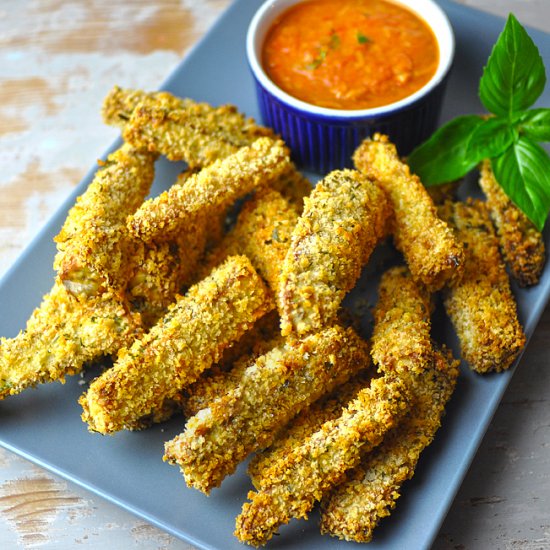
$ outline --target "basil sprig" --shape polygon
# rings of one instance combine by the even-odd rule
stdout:
[[[520,208],[539,230],[543,228],[550,211],[550,158],[545,150],[536,142],[550,142],[550,108],[529,109],[541,95],[546,83],[545,66],[536,45],[515,17],[510,14],[486,64],[479,85],[479,97],[482,103],[491,114],[482,116],[472,115],[458,117],[443,126],[410,154],[409,161],[411,168],[421,179],[426,186],[433,186],[458,179],[477,166],[482,159],[489,158],[497,180],[510,199]]]

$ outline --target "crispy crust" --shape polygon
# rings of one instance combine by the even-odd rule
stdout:
[[[181,468],[188,486],[196,488],[208,494],[213,487],[218,487],[226,476],[234,472],[238,464],[254,451],[268,446],[274,439],[277,431],[283,427],[301,410],[348,378],[369,363],[368,346],[352,330],[334,326],[312,335],[299,342],[289,342],[273,349],[259,358],[244,371],[235,388],[216,400],[189,420],[183,433],[165,444],[165,459]]]
[[[426,190],[435,205],[440,205],[449,200],[456,200],[456,193],[461,182],[460,180],[444,184],[431,186],[426,188]]]
[[[414,278],[420,281],[433,291],[440,289],[447,283],[460,279],[464,257],[464,253],[461,245],[456,239],[447,224],[439,218],[432,200],[417,176],[410,173],[409,167],[399,159],[395,146],[384,135],[376,134],[373,139],[366,139],[355,152],[353,158],[356,168],[376,180],[386,192],[395,212],[393,232],[395,246],[402,252]]]
[[[222,396],[237,385],[246,369],[259,357],[277,346],[282,345],[284,341],[279,331],[279,318],[275,310],[260,318],[250,330],[246,332],[234,346],[225,350],[221,360],[211,369],[205,372],[196,382],[185,388],[182,397],[182,406],[184,414],[188,417],[195,415],[200,410],[207,407],[217,398]]]
[[[206,231],[209,216],[260,186],[268,185],[286,170],[290,162],[287,150],[282,141],[275,141],[269,138],[261,138],[249,147],[244,147],[226,159],[218,161],[190,177],[186,176],[183,184],[177,183],[157,197],[144,202],[134,215],[129,217],[128,224],[131,233],[146,241],[158,238],[167,239],[180,232]]]
[[[197,280],[197,274],[199,263],[203,257],[207,236],[203,231],[193,233],[183,233],[170,241],[153,241],[140,248],[139,253],[134,256],[134,262],[137,266],[128,284],[126,294],[133,309],[141,314],[144,327],[149,328],[155,324],[166,312],[169,305],[175,301],[177,295],[182,293]]]
[[[274,180],[271,186],[274,190],[278,191],[296,210],[301,215],[304,205],[304,198],[308,196],[312,190],[312,182],[299,171],[298,171],[294,163],[290,163],[288,168],[278,179]]]
[[[132,260],[140,245],[130,238],[126,229],[126,217],[137,209],[149,191],[154,175],[154,155],[137,151],[126,144],[110,155],[105,163],[100,163],[100,168],[96,173],[92,182],[70,210],[61,231],[55,238],[58,250],[53,266],[58,272],[58,277],[73,294],[86,297],[100,293],[106,285],[121,293],[131,276],[134,266]]]
[[[104,434],[131,427],[142,417],[162,408],[163,402],[175,396],[185,386],[195,381],[202,372],[220,359],[222,352],[242,335],[254,321],[272,309],[274,305],[270,293],[245,256],[238,256],[230,258],[207,278],[194,286],[170,308],[168,312],[143,338],[136,340],[130,348],[121,350],[114,366],[94,381],[79,401],[84,410],[82,417],[89,425],[90,429]]]
[[[409,373],[419,373],[433,363],[433,350],[430,336],[431,324],[430,320],[431,306],[431,295],[423,285],[414,281],[406,267],[394,267],[384,273],[379,284],[379,298],[373,313],[375,322],[372,340],[372,357],[380,372],[403,375]]]
[[[37,384],[59,380],[63,381],[64,377],[79,372],[85,364],[105,355],[114,354],[122,346],[129,345],[141,332],[140,318],[136,315],[129,314],[121,304],[111,295],[104,293],[99,297],[81,301],[71,295],[61,283],[56,282],[48,295],[44,296],[42,303],[33,313],[27,322],[26,328],[14,338],[8,339],[0,338],[0,399],[20,392],[26,388]]]
[[[457,236],[465,245],[466,255],[464,274],[462,280],[445,291],[444,305],[459,338],[463,358],[469,363],[471,368],[480,373],[492,371],[500,372],[510,366],[525,344],[525,337],[517,317],[516,304],[510,287],[507,273],[499,252],[498,240],[486,204],[480,201],[468,200],[467,203],[446,203],[441,209],[442,215],[456,228]]]
[[[207,166],[236,152],[242,147],[251,145],[257,138],[274,136],[272,130],[256,124],[254,120],[243,115],[232,105],[214,107],[206,103],[197,103],[189,99],[180,99],[166,92],[141,95],[139,103],[135,102],[141,93],[130,90],[125,91],[119,89],[106,98],[103,111],[105,120],[122,126],[125,141],[140,149],[164,155],[169,159],[175,161],[184,160],[191,168]],[[130,111],[128,121],[124,120]],[[116,123],[122,120],[124,124]]]
[[[104,99],[101,110],[102,118],[105,124],[112,126],[116,126],[122,129],[127,125],[135,109],[146,97],[153,101],[157,101],[162,104],[167,108],[183,108],[188,103],[193,103],[191,100],[178,98],[167,92],[145,92],[141,90],[125,89],[118,86],[114,86]]]
[[[383,192],[370,180],[353,170],[333,171],[317,185],[305,202],[304,210],[293,232],[291,245],[283,263],[278,301],[283,335],[303,336],[331,323],[336,317],[339,306],[346,293],[354,286],[362,268],[378,242],[386,234],[386,223],[391,211]]]
[[[281,194],[271,189],[263,189],[258,191],[254,197],[244,205],[239,215],[235,226],[208,256],[203,267],[205,273],[220,263],[229,255],[242,254],[248,256],[257,271],[265,280],[274,293],[278,293],[279,289],[281,267],[290,246],[292,232],[298,220],[298,213]]]
[[[487,204],[498,235],[501,252],[510,269],[511,274],[521,287],[527,287],[538,283],[545,263],[545,249],[543,237],[533,224],[512,202],[504,192],[494,177],[490,161],[486,159],[481,163],[479,184],[487,198]]]
[[[373,531],[381,519],[389,515],[396,505],[396,501],[400,494],[401,484],[413,476],[421,452],[432,442],[445,411],[445,406],[453,392],[458,374],[457,362],[437,350],[435,356],[435,364],[422,372],[408,377],[409,387],[412,395],[410,413],[402,419],[400,423],[387,434],[380,446],[370,453],[364,455],[359,466],[347,475],[347,480],[334,488],[321,502],[321,533],[328,534],[345,540],[365,543],[372,540]]]
[[[338,418],[350,401],[356,398],[359,391],[368,386],[373,375],[373,370],[366,368],[329,394],[318,400],[302,411],[289,423],[268,448],[257,453],[250,462],[248,468],[248,473],[255,488],[259,489],[262,483],[262,479],[272,466],[308,437],[320,429],[325,422]]]
[[[400,380],[391,380],[380,378],[372,381],[370,386],[360,391],[357,397],[346,408],[339,418],[327,422],[317,431],[294,448],[283,458],[271,466],[262,478],[259,492],[249,492],[248,497],[251,501],[244,504],[241,514],[237,517],[235,534],[240,541],[256,546],[264,545],[282,524],[288,523],[292,518],[305,518],[315,504],[335,485],[343,479],[346,471],[356,466],[360,460],[361,453],[378,445],[387,431],[393,427],[407,408],[406,388]]]

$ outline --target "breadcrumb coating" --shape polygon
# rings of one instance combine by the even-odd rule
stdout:
[[[426,368],[422,373],[413,374],[407,378],[411,395],[410,412],[387,434],[379,447],[364,455],[358,467],[348,473],[345,481],[337,486],[321,500],[321,533],[335,536],[341,539],[363,543],[371,542],[374,530],[382,518],[388,516],[395,507],[403,482],[413,477],[420,454],[433,440],[436,432],[440,427],[446,404],[453,393],[458,375],[458,362],[436,350],[434,365]]]
[[[355,152],[353,158],[356,167],[362,172],[375,179],[386,192],[394,210],[393,236],[395,245],[403,254],[413,277],[421,282],[433,291],[441,289],[446,283],[452,283],[460,278],[464,259],[464,253],[461,245],[456,239],[447,224],[439,218],[432,200],[418,177],[410,172],[409,167],[400,160],[395,147],[385,135],[375,134],[374,139],[365,139]]]
[[[184,185],[177,183],[154,199],[147,200],[128,220],[128,227],[133,234],[146,241],[158,238],[167,239],[180,232],[206,231],[209,216],[224,206],[229,206],[238,198],[244,196],[260,186],[267,186],[288,169],[289,161],[288,150],[282,141],[268,138],[261,138],[248,147],[244,147],[223,160],[219,160],[190,177],[185,177]]]
[[[188,417],[195,415],[198,411],[206,407],[215,399],[222,396],[237,385],[247,367],[251,365],[259,356],[263,355],[275,347],[283,344],[284,340],[279,331],[279,318],[275,310],[260,318],[232,347],[225,350],[221,359],[215,366],[204,372],[198,380],[184,389],[182,396],[182,407],[184,414]]]
[[[44,297],[40,306],[36,308],[27,322],[26,328],[12,339],[0,338],[0,399],[41,383],[63,380],[65,376],[75,374],[81,370],[85,363],[116,352],[122,346],[129,345],[141,332],[140,318],[136,315],[129,314],[121,304],[106,292],[96,298],[81,301],[69,294],[63,284],[56,282],[50,292]]]
[[[311,192],[313,187],[311,181],[299,171],[293,163],[290,163],[287,170],[271,184],[272,188],[280,193],[296,210],[301,215],[304,205],[304,198],[308,196]]]
[[[276,191],[267,188],[259,190],[252,199],[245,203],[237,219],[235,226],[207,257],[203,267],[206,272],[223,261],[228,255],[241,254],[248,256],[255,268],[276,295],[279,290],[281,266],[289,249],[293,230],[298,220],[298,215],[296,211],[282,195]]]
[[[261,480],[272,465],[280,460],[295,447],[321,428],[325,422],[338,418],[350,401],[356,398],[359,391],[368,386],[373,375],[372,369],[364,368],[347,382],[341,385],[327,395],[313,403],[307,408],[303,410],[280,432],[269,447],[257,453],[249,463],[247,471],[255,488],[259,489],[262,484]]]
[[[487,198],[487,204],[498,235],[501,252],[510,270],[511,274],[521,287],[536,285],[539,281],[546,260],[544,240],[542,235],[525,215],[507,196],[496,180],[491,165],[490,160],[486,159],[481,163],[479,184]]]
[[[181,100],[165,92],[153,94],[144,94],[141,100],[133,109],[128,121],[124,124],[122,133],[124,140],[137,148],[166,156],[169,160],[176,161],[184,160],[191,168],[207,166],[236,152],[242,147],[251,145],[257,138],[274,136],[273,130],[257,125],[252,118],[247,118],[231,105],[225,105],[214,107],[206,103],[197,103],[189,99]],[[130,90],[131,100],[123,100],[113,101],[113,107],[105,106],[104,115],[107,120],[117,119],[111,113],[121,105],[125,106],[132,105],[134,96]]]
[[[525,336],[518,320],[515,300],[510,288],[508,276],[500,255],[498,240],[485,202],[471,200],[467,202],[446,203],[440,210],[443,216],[456,228],[457,238],[464,243],[466,254],[463,279],[445,291],[444,305],[447,313],[453,324],[459,339],[462,355],[472,369],[480,373],[492,371],[499,372],[509,367],[525,345]]]
[[[339,418],[326,422],[322,427],[270,467],[262,478],[259,492],[249,492],[248,497],[251,501],[244,504],[241,513],[237,518],[235,534],[240,541],[256,546],[264,545],[282,524],[288,523],[292,518],[306,518],[316,502],[345,477],[346,471],[357,466],[363,453],[380,444],[385,433],[395,426],[408,407],[407,389],[401,380],[383,377],[372,381],[369,387],[360,391],[358,395],[345,409]]]
[[[58,272],[58,277],[71,293],[86,297],[95,295],[104,290],[105,286],[115,289],[120,295],[131,277],[134,266],[132,260],[140,246],[128,233],[126,227],[126,218],[138,208],[148,193],[154,177],[154,155],[144,152],[139,152],[124,143],[121,148],[109,155],[106,162],[100,162],[100,168],[84,193],[78,197],[75,205],[71,208],[60,232],[55,238],[58,251],[54,261],[54,267]]]
[[[105,124],[112,126],[116,126],[122,129],[126,126],[138,104],[147,98],[153,101],[157,101],[167,108],[183,108],[188,104],[195,103],[191,100],[178,98],[167,92],[146,92],[141,90],[125,89],[118,86],[114,86],[104,99],[101,110],[102,118]]]
[[[264,350],[265,344],[275,338],[280,336],[279,326],[280,322],[277,312],[274,310],[259,318],[230,348],[226,349],[217,365],[222,370],[227,371],[232,368],[236,361],[240,360],[241,357],[248,355],[261,355],[264,351],[260,352],[257,350]]]
[[[205,235],[206,233],[206,249],[210,249],[218,243],[222,239],[225,234],[227,221],[228,207],[226,204],[221,204],[217,209],[215,208],[211,210],[207,221]],[[188,168],[179,174],[177,180],[177,185],[185,185],[186,181],[199,172],[202,168],[196,168],[192,169]],[[184,236],[182,231],[181,233],[175,236],[176,240],[180,236]]]
[[[207,493],[222,483],[250,453],[270,445],[278,431],[283,427],[301,410],[369,364],[368,345],[351,330],[335,326],[306,337],[302,342],[288,342],[273,349],[259,358],[244,371],[236,387],[188,420],[185,431],[177,437],[166,443],[164,459],[180,467],[188,485]]]
[[[426,190],[435,205],[440,205],[449,200],[456,200],[456,193],[461,182],[461,180],[457,180],[449,183],[427,187]]]
[[[129,349],[122,349],[114,366],[92,382],[87,392],[79,400],[84,410],[82,417],[91,430],[106,434],[132,426],[141,418],[161,409],[164,402],[178,394],[183,387],[195,381],[202,372],[220,359],[223,351],[241,336],[254,321],[275,307],[271,295],[245,256],[236,256],[230,258],[207,278],[190,288],[187,294],[176,301],[165,316],[143,337],[135,341]]]
[[[433,352],[430,334],[431,327],[430,316],[432,306],[430,293],[422,284],[414,282],[406,266],[392,267],[383,274],[379,286],[379,297],[373,313],[375,323],[372,338],[372,358],[381,373],[395,373],[400,375],[413,372],[418,374],[433,363]]]
[[[335,319],[341,302],[346,294],[355,284],[363,267],[378,242],[386,234],[387,222],[391,212],[390,206],[383,193],[372,181],[354,170],[343,170],[330,173],[319,183],[305,200],[304,210],[292,234],[292,241],[282,266],[278,304],[281,317],[281,330],[283,335],[302,336],[329,324]]]
[[[134,256],[134,260],[137,267],[127,287],[127,295],[133,309],[141,314],[144,327],[149,328],[155,324],[166,312],[169,305],[175,301],[177,295],[183,293],[197,278],[198,265],[203,256],[206,243],[206,233],[183,233],[172,240],[159,242],[155,241],[150,242],[140,248],[139,253]]]

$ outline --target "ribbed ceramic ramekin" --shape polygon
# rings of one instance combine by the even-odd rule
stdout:
[[[246,41],[247,57],[255,82],[262,122],[280,134],[290,148],[294,159],[301,168],[320,173],[353,165],[351,157],[358,144],[366,137],[378,132],[387,134],[396,145],[401,155],[406,155],[418,144],[425,140],[436,129],[447,79],[453,61],[455,41],[451,25],[443,10],[432,0],[391,0],[405,6],[423,18],[433,31],[440,49],[439,65],[432,79],[415,93],[401,100],[381,107],[358,110],[340,110],[315,106],[295,98],[282,90],[268,77],[261,64],[261,50],[268,31],[278,16],[299,1],[295,0],[267,0],[257,11],[250,23]]]

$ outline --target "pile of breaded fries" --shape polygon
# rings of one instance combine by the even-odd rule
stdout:
[[[165,460],[180,467],[187,485],[208,494],[253,453],[248,469],[254,488],[236,521],[236,538],[254,546],[264,545],[291,518],[305,518],[319,501],[322,533],[357,542],[370,542],[376,525],[394,509],[402,483],[413,475],[420,453],[433,439],[459,374],[458,361],[432,338],[431,315],[439,295],[460,340],[462,359],[479,374],[507,369],[525,344],[505,265],[522,286],[536,284],[546,259],[541,235],[501,191],[486,161],[480,168],[480,184],[488,200],[455,201],[453,185],[428,193],[385,135],[365,139],[353,156],[355,168],[332,171],[313,187],[291,161],[287,147],[273,132],[244,117],[233,106],[214,107],[163,92],[147,93],[115,87],[104,100],[104,122],[120,126],[124,144],[100,164],[93,181],[71,210],[56,240],[55,282],[18,337],[0,340],[0,398],[80,372],[86,365],[112,362],[81,395],[82,417],[91,431],[103,434],[143,428],[182,412],[186,418],[183,432],[165,444]],[[354,286],[375,248],[390,238],[403,260],[383,272],[373,313],[374,325],[369,341],[360,336],[342,309],[342,300]],[[187,167],[168,190],[147,200],[158,156],[185,162]]]

